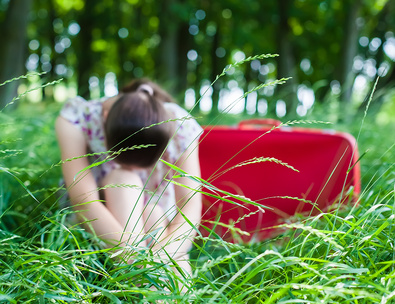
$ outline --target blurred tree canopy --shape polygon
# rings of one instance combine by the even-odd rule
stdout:
[[[352,101],[354,93],[366,95],[376,77],[381,76],[380,87],[391,85],[395,80],[395,1],[381,0],[282,0],[270,1],[248,0],[241,1],[231,0],[210,1],[206,0],[121,0],[116,2],[109,0],[0,0],[0,31],[2,38],[0,52],[0,83],[28,72],[47,72],[37,80],[42,83],[64,77],[62,84],[68,89],[56,94],[55,89],[48,87],[42,90],[42,98],[65,98],[71,94],[77,94],[87,98],[110,95],[133,78],[140,77],[149,77],[160,82],[181,101],[186,96],[197,101],[205,90],[209,96],[211,113],[215,114],[226,106],[221,103],[221,96],[231,96],[230,92],[237,88],[241,95],[260,83],[269,82],[282,77],[293,77],[285,84],[274,89],[265,88],[253,93],[253,102],[246,98],[242,111],[250,114],[265,113],[279,116],[299,114],[303,116],[312,106],[311,93],[315,103],[324,102],[330,96],[335,96],[346,106]],[[207,87],[227,65],[257,54],[280,54],[276,58],[252,61],[228,70],[226,78],[220,78],[211,89]],[[0,87],[0,110],[15,96],[18,83]]]

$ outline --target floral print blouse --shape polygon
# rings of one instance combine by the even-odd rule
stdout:
[[[91,157],[91,163],[98,162],[105,159],[107,150],[105,145],[104,130],[102,118],[102,104],[105,99],[87,101],[80,97],[76,97],[67,101],[60,112],[60,116],[66,119],[83,132],[89,149],[89,153],[96,154]],[[175,204],[175,196],[174,185],[164,180],[171,178],[170,168],[159,160],[154,168],[142,169],[138,171],[146,190],[145,199],[145,203],[156,203],[164,209],[168,218],[171,219],[174,215],[176,211]],[[199,138],[202,133],[202,129],[198,123],[183,109],[178,105],[174,103],[164,103],[165,108],[169,113],[171,118],[175,120],[175,133],[170,142],[162,158],[170,163],[174,164],[192,143]],[[113,161],[107,161],[98,166],[91,167],[91,170],[99,186],[101,186],[101,180],[112,170],[119,166]]]

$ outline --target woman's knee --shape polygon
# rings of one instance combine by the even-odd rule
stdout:
[[[143,216],[145,224],[145,229],[147,233],[157,229],[160,228],[163,230],[167,228],[168,224],[168,220],[163,209],[159,205],[151,203],[144,206]]]
[[[124,168],[118,168],[113,170],[103,179],[103,183],[104,185],[115,184],[126,184],[130,185],[143,186],[143,183],[140,177],[136,171],[123,169]]]
[[[142,180],[139,175],[135,172],[130,170],[119,169],[115,169],[106,176],[103,181],[104,191],[104,198],[107,203],[109,208],[112,208],[112,206],[125,209],[131,209],[135,210],[141,214],[143,209],[143,204],[145,200],[144,189],[143,191],[144,186]]]

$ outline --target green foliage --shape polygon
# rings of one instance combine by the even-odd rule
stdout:
[[[229,243],[212,234],[210,238],[198,236],[191,252],[193,271],[191,277],[183,273],[176,275],[173,269],[179,267],[175,261],[157,260],[149,249],[141,248],[131,251],[133,262],[129,264],[122,259],[121,248],[105,248],[100,240],[71,222],[73,211],[68,207],[61,207],[62,192],[59,187],[61,176],[58,164],[59,155],[53,129],[54,119],[60,105],[25,104],[11,114],[1,113],[0,158],[0,302],[16,303],[153,303],[157,301],[187,303],[392,303],[395,298],[393,276],[395,272],[395,249],[393,239],[395,232],[394,145],[390,135],[394,133],[394,123],[378,124],[371,117],[362,116],[356,121],[335,126],[357,136],[362,154],[361,162],[364,190],[355,206],[351,201],[343,207],[308,218],[296,216],[280,227],[284,232],[273,239],[245,244]],[[208,188],[227,197],[248,201],[244,198],[214,188],[206,181],[197,179]],[[240,166],[256,161],[272,161],[287,166],[279,159],[253,159],[240,164]],[[185,172],[173,166],[179,176],[185,176]],[[233,233],[244,233],[235,229]]]
[[[0,111],[2,133],[0,137],[0,172],[1,226],[8,231],[18,231],[23,235],[30,234],[32,228],[26,221],[26,215],[30,214],[32,221],[35,217],[41,218],[43,211],[50,212],[50,208],[60,196],[56,197],[56,193],[59,189],[61,179],[59,167],[54,169],[51,165],[55,163],[59,156],[56,140],[53,133],[54,117],[53,113],[58,110],[58,105],[54,104],[45,108],[43,104],[28,104],[13,115]],[[27,93],[19,94],[12,102]],[[52,84],[45,84],[41,88],[46,86]]]
[[[30,71],[47,72],[46,81],[52,81],[64,76],[64,85],[69,88],[77,88],[77,93],[87,98],[98,95],[91,92],[96,89],[104,96],[105,78],[109,72],[115,73],[119,87],[136,77],[147,76],[160,81],[182,102],[186,88],[195,89],[196,101],[200,98],[200,90],[206,82],[212,82],[225,65],[238,61],[237,57],[263,53],[278,53],[280,57],[271,59],[264,63],[254,62],[231,69],[228,78],[218,82],[213,88],[214,113],[219,93],[235,82],[246,93],[251,87],[279,78],[292,76],[290,87],[279,88],[275,96],[271,91],[259,90],[258,97],[266,99],[270,104],[267,111],[270,116],[277,116],[275,104],[278,99],[286,100],[288,119],[297,117],[295,109],[301,101],[296,95],[296,90],[302,84],[315,90],[315,103],[325,102],[325,96],[336,90],[345,90],[351,86],[356,76],[363,76],[369,85],[377,75],[383,74],[383,86],[394,79],[393,59],[385,49],[386,42],[389,46],[393,36],[395,7],[392,1],[385,0],[343,1],[338,0],[330,1],[259,1],[255,0],[237,1],[153,1],[121,0],[116,7],[110,0],[92,1],[32,0],[33,8],[26,17],[28,21],[25,66]],[[0,29],[7,29],[2,21],[10,11],[9,1],[0,1]],[[89,89],[89,79],[96,76],[97,87]],[[0,67],[11,61],[5,56],[0,59]],[[349,14],[355,10],[355,22],[349,22]],[[346,54],[352,54],[346,63],[342,61]],[[357,26],[356,35],[347,27]],[[10,64],[4,71],[15,71]],[[58,98],[47,91],[47,98]],[[318,83],[322,84],[318,91],[313,88]],[[340,95],[342,103],[350,100]],[[350,80],[343,79],[346,74],[350,76]],[[188,55],[190,51],[195,52],[193,56]]]

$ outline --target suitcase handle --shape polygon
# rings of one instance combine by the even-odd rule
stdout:
[[[251,119],[247,120],[244,120],[240,122],[239,121],[238,127],[241,129],[253,129],[265,127],[278,127],[281,125],[281,121],[274,119]]]

